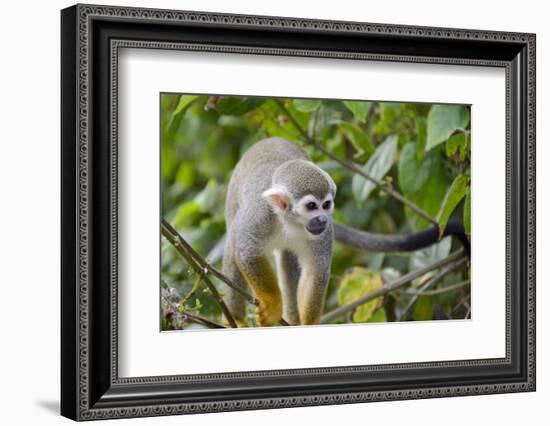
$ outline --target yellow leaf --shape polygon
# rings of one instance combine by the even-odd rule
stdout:
[[[379,289],[383,286],[383,281],[381,275],[361,267],[353,267],[345,273],[341,280],[338,292],[338,301],[340,305],[345,305],[371,293]],[[380,296],[356,308],[353,314],[353,322],[359,323],[363,323],[368,321],[378,309],[382,307],[384,297]]]

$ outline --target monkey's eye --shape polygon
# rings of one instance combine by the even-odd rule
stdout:
[[[314,202],[308,202],[306,205],[306,209],[310,211],[316,210],[317,208],[317,204]]]
[[[323,209],[327,210],[330,209],[331,205],[331,201],[329,200],[328,200],[324,202],[322,206],[323,208]]]

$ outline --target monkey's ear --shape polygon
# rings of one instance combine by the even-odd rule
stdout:
[[[267,201],[276,213],[285,213],[289,209],[290,205],[290,195],[286,189],[280,186],[274,186],[267,190],[262,193],[262,197]]]

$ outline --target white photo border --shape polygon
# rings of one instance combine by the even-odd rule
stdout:
[[[469,321],[449,321],[421,323],[302,327],[194,332],[158,333],[158,255],[159,251],[158,206],[149,200],[159,197],[158,169],[160,162],[150,153],[127,152],[129,139],[133,141],[132,147],[154,147],[158,156],[158,92],[205,93],[228,93],[277,97],[306,97],[413,102],[472,104],[472,173],[473,177],[472,206],[489,200],[494,209],[496,196],[504,212],[506,188],[504,184],[506,147],[505,118],[505,69],[499,68],[381,62],[347,61],[335,59],[260,56],[168,50],[120,49],[119,54],[119,104],[118,149],[119,193],[125,196],[119,200],[119,238],[118,254],[125,254],[119,258],[118,305],[118,376],[123,377],[193,374],[297,368],[317,368],[334,366],[495,358],[505,357],[505,217],[489,221],[499,232],[494,232],[492,246],[501,250],[500,255],[492,256],[491,279],[475,277],[480,271],[476,266],[476,249],[483,239],[476,213],[485,209],[472,208],[472,274],[473,319]],[[442,87],[433,71],[430,82],[437,90],[426,98],[416,97],[404,90],[398,95],[383,89],[389,87],[386,81],[377,81],[376,87],[363,84],[365,95],[329,85],[319,85],[320,93],[310,86],[301,92],[290,89],[287,83],[284,91],[272,80],[268,83],[257,81],[245,72],[238,75],[247,76],[230,82],[234,88],[220,86],[224,79],[215,79],[211,73],[220,70],[220,61],[231,62],[232,55],[234,64],[225,64],[235,71],[247,67],[265,72],[272,62],[271,68],[289,76],[288,67],[300,65],[318,74],[314,81],[322,81],[322,75],[334,75],[335,69],[344,65],[348,77],[337,81],[355,82],[349,75],[364,76],[365,68],[370,66],[393,81],[402,81],[397,76],[413,78],[414,70],[433,68],[450,77],[453,69],[465,79],[486,76],[476,90],[476,96],[470,98],[459,84]],[[151,68],[144,74],[152,85],[162,81],[162,86],[147,91],[146,99],[140,102],[139,90],[128,90],[132,85],[133,71],[124,69],[128,51],[155,67],[182,71],[171,57],[186,57],[184,78],[159,77]],[[388,339],[403,345],[396,347],[375,342],[387,351],[375,354],[373,350],[341,350],[343,340],[358,341],[359,330],[364,341],[365,330],[386,340],[389,327],[401,332],[400,338]],[[263,347],[271,341],[273,348],[284,349],[273,352],[273,360],[262,360],[260,365],[243,356],[228,359],[226,364],[221,365],[219,353],[210,348],[239,347],[246,354],[256,346]],[[147,285],[150,273],[136,273],[136,265],[151,265],[149,255],[141,252],[135,259],[128,247],[153,247],[151,228],[155,231],[156,244],[155,255],[156,280]],[[155,110],[154,120],[140,119],[137,123],[154,127],[154,143],[148,142],[152,133],[125,122],[135,108],[149,108],[153,93],[156,97],[152,105]],[[503,169],[493,174],[483,172],[475,165],[487,164],[476,150],[486,146],[475,142],[486,139],[496,141],[498,154],[491,150],[492,164]],[[497,100],[497,126],[491,125],[491,135],[482,132],[483,123],[488,123],[482,105],[484,100]],[[464,351],[465,346],[458,347],[441,344],[440,336],[451,335],[456,339],[463,332],[462,344],[469,341],[475,345],[470,352]],[[500,285],[496,298],[493,286],[492,303],[485,309],[483,295],[478,292],[489,286],[476,285],[476,281]],[[423,353],[411,354],[411,348],[425,348],[417,342],[435,341],[450,351],[445,354],[436,347]],[[483,322],[484,312],[495,321],[472,339],[472,329]],[[321,351],[312,341],[322,342],[326,338],[340,343],[332,345],[335,350]],[[207,351],[197,351],[198,358],[189,359],[190,352],[183,350],[190,345],[195,348],[206,347]],[[312,348],[309,353],[288,347],[289,334],[294,344],[308,342],[298,349]],[[134,298],[150,285],[157,296],[152,302],[150,295]],[[132,195],[132,188],[123,187],[129,182],[139,182],[139,196]],[[168,363],[161,353],[182,353],[186,356],[171,357],[173,362]],[[125,209],[126,198],[144,202]],[[439,329],[441,334],[427,338],[428,328]],[[138,166],[141,170],[136,176],[124,168]],[[443,98],[453,90],[458,97],[452,100]],[[149,226],[135,226],[136,221],[144,221],[143,213]],[[147,239],[140,242],[125,240],[128,236]],[[248,89],[241,87],[245,82],[258,85]],[[341,353],[349,353],[356,356],[344,360]],[[139,283],[139,287],[130,290],[129,282]],[[196,85],[194,89],[188,85],[190,75]],[[130,102],[124,101],[127,95],[138,97]],[[497,76],[498,83],[490,82],[490,75]],[[151,305],[154,321],[149,324]],[[488,178],[488,186],[478,183]],[[303,354],[303,359],[297,360],[296,353]],[[152,348],[158,349],[158,355],[152,354]],[[288,83],[289,78],[281,78],[281,82]],[[136,87],[144,88],[144,80]],[[246,350],[246,341],[253,345]],[[422,85],[410,85],[417,90]],[[213,353],[213,359],[203,352]],[[157,164],[143,167],[148,162]],[[157,179],[149,179],[154,173]],[[128,229],[140,229],[134,233]],[[495,347],[488,348],[490,341]],[[135,141],[146,140],[141,144]]]

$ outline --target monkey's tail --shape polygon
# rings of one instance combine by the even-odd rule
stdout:
[[[412,251],[426,247],[439,241],[439,228],[435,226],[420,232],[414,234],[402,235],[389,235],[377,234],[359,230],[336,222],[333,223],[335,239],[344,244],[358,249],[381,252],[391,252]],[[442,236],[453,235],[460,240],[465,249],[468,254],[470,253],[470,243],[468,237],[466,236],[462,222],[458,219],[452,217],[448,222],[444,232]]]

